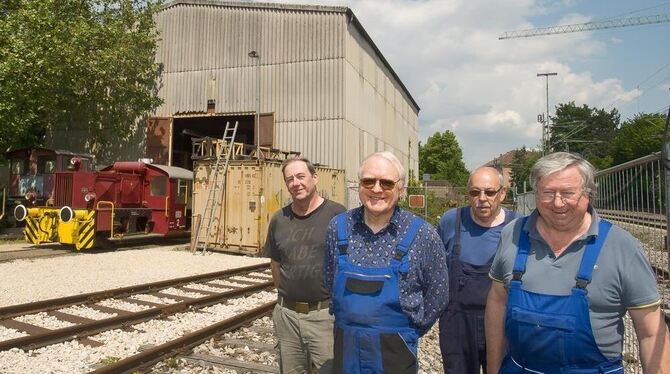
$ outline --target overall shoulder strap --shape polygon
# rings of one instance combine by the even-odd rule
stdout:
[[[347,216],[346,212],[338,214],[335,218],[336,222],[337,236],[337,245],[340,255],[345,255],[347,251],[348,247],[348,240],[349,234],[347,226]]]
[[[591,282],[594,265],[595,265],[604,242],[612,225],[608,220],[601,219],[599,223],[599,228],[598,235],[591,239],[586,245],[579,270],[576,276],[576,287],[583,289]]]
[[[521,218],[519,223],[520,227],[519,232],[519,238],[517,255],[516,255],[512,274],[513,276],[512,280],[520,281],[522,276],[525,272],[527,259],[530,249],[530,242],[528,233],[524,230],[524,226],[525,226],[528,220],[528,216]]]
[[[461,215],[463,211],[467,211],[465,209],[457,208],[454,230],[454,240],[452,249],[453,253],[453,258],[459,258],[461,251]]]
[[[402,259],[407,253],[412,243],[419,231],[424,222],[420,217],[414,217],[410,224],[408,229],[404,236],[398,243],[394,254],[394,258],[398,260]]]
[[[409,261],[406,255],[411,245],[423,224],[424,220],[418,217],[414,217],[409,226],[405,234],[398,243],[391,259],[390,264],[392,268],[397,268],[400,273],[405,273],[409,272]]]

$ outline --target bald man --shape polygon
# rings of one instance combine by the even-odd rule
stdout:
[[[503,208],[501,204],[507,194],[503,176],[497,169],[490,167],[480,167],[469,176],[468,189],[469,206],[450,210],[445,213],[438,226],[438,233],[441,238],[447,253],[447,261],[449,269],[449,303],[447,309],[440,318],[440,345],[445,373],[479,374],[481,370],[486,371],[486,353],[484,327],[484,314],[486,299],[491,283],[488,273],[504,226],[517,217],[516,213]]]

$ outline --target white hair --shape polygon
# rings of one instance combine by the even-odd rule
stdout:
[[[361,163],[358,172],[358,178],[361,179],[363,170],[363,165],[369,160],[376,157],[385,159],[391,163],[396,169],[398,173],[399,177],[398,187],[402,189],[405,185],[406,179],[406,173],[404,168],[402,164],[398,158],[392,153],[388,151],[383,151],[374,153],[366,157]]]

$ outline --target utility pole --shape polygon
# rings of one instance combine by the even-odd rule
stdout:
[[[260,56],[254,49],[248,53],[249,57],[256,60],[256,103],[255,126],[254,131],[255,135],[256,149],[256,155],[259,160],[261,158],[260,147],[260,77]]]
[[[549,91],[548,80],[549,76],[557,76],[557,73],[553,72],[551,73],[537,73],[537,77],[544,76],[546,81],[546,115],[542,130],[542,154],[545,155],[547,151],[547,146],[549,131]]]

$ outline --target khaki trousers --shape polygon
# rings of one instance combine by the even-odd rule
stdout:
[[[299,313],[276,304],[273,314],[275,333],[279,341],[280,357],[280,370],[282,374],[294,374],[331,373],[333,354],[333,331],[334,317],[330,315],[327,308],[307,313]]]

